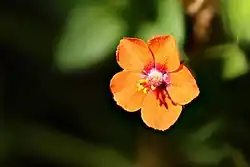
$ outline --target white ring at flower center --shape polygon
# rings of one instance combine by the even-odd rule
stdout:
[[[157,82],[162,82],[163,78],[163,73],[155,69],[153,69],[149,72],[148,76],[149,80],[155,80]]]

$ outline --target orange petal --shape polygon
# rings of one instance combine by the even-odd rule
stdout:
[[[131,112],[139,110],[141,107],[142,102],[146,94],[144,94],[141,90],[140,93],[137,89],[137,84],[141,78],[140,77],[140,73],[133,72],[127,71],[122,71],[116,74],[115,74],[111,80],[110,85],[111,92],[112,92],[114,96],[114,100],[116,101],[118,105],[122,107],[123,109]]]
[[[167,98],[166,101],[168,106],[168,110],[164,105],[160,106],[159,103],[159,102],[160,101],[156,100],[156,96],[151,91],[145,98],[142,106],[141,115],[142,119],[145,123],[148,126],[157,130],[161,130],[163,131],[169,129],[177,120],[180,115],[182,110],[182,106],[178,105],[174,105],[171,100]]]
[[[141,71],[144,67],[144,66],[153,61],[153,57],[149,50],[147,45],[143,40],[135,38],[125,38],[121,40],[120,41],[116,54],[117,61],[118,63],[123,69],[128,70],[137,71]]]
[[[182,65],[180,69],[180,71],[174,72],[169,74],[170,85],[167,88],[169,95],[174,102],[181,105],[184,105],[190,102],[199,95],[199,91],[200,92],[195,80],[188,68],[183,65]]]
[[[180,62],[179,53],[178,49],[176,45],[176,41],[174,37],[175,36],[169,35],[167,36],[162,36],[156,37],[150,40],[149,41],[149,49],[152,51],[155,61],[156,64],[164,64],[169,72],[171,72],[179,68]]]

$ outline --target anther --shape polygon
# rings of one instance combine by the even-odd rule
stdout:
[[[153,85],[151,85],[151,90],[155,90],[157,88]]]
[[[146,81],[145,79],[142,79],[138,82],[143,83],[147,82]]]
[[[140,85],[136,85],[138,86],[137,90],[140,91],[144,89],[144,86],[143,86],[139,84]]]
[[[145,94],[148,92],[148,88],[144,88],[143,91]]]

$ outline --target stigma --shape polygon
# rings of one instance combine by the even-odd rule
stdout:
[[[139,81],[137,85],[137,90],[140,91],[144,91],[142,92],[147,93],[149,91],[155,91],[159,90],[160,91],[161,89],[165,89],[168,84],[169,84],[168,79],[169,81],[167,72],[163,71],[161,71],[155,68],[152,68],[141,75],[142,79],[140,80]]]

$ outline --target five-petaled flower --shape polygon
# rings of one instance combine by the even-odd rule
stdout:
[[[179,53],[175,39],[171,34],[166,36],[159,36],[149,40],[147,45],[142,39],[132,38],[123,38],[119,43],[116,54],[116,58],[118,63],[123,70],[114,75],[110,83],[110,88],[117,104],[127,111],[132,112],[137,111],[141,108],[141,116],[144,123],[148,126],[158,130],[166,130],[176,122],[182,110],[182,106],[190,102],[199,95],[199,89],[194,78],[188,68],[180,62]]]

